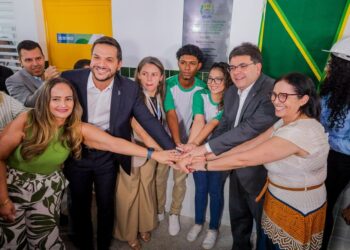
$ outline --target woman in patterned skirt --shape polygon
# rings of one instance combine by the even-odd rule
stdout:
[[[169,163],[176,158],[174,151],[155,152],[122,139],[114,137],[89,124],[81,122],[82,110],[75,91],[68,81],[62,78],[54,78],[45,84],[39,96],[34,109],[20,115],[4,130],[0,137],[0,249],[65,249],[64,244],[60,238],[56,221],[59,215],[62,191],[67,184],[60,167],[70,154],[76,158],[80,157],[82,143],[91,148],[123,154],[151,158],[164,163]]]

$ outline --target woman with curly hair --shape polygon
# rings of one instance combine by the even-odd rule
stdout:
[[[332,52],[328,68],[328,73],[321,91],[321,105],[322,109],[321,116],[321,122],[324,126],[329,134],[329,138],[330,150],[328,158],[328,169],[326,183],[328,205],[327,210],[326,223],[323,242],[323,249],[327,249],[327,247],[332,230],[334,221],[332,213],[335,204],[339,196],[350,181],[350,92],[350,37],[340,41],[333,46],[330,52]]]
[[[34,109],[20,115],[6,128],[0,138],[0,249],[65,249],[64,245],[59,236],[59,231],[56,223],[59,214],[62,191],[68,185],[60,167],[70,154],[76,158],[80,158],[83,143],[89,148],[112,152],[120,154],[133,155],[150,158],[167,164],[176,157],[173,151],[154,152],[123,139],[114,137],[92,125],[81,122],[82,109],[78,101],[77,95],[71,84],[63,78],[54,78],[45,84],[36,102]]]

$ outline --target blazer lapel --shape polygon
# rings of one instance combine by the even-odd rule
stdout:
[[[23,76],[27,79],[26,84],[26,85],[33,93],[40,87],[42,83],[41,81],[36,79],[31,75],[24,69],[23,69],[20,71]]]
[[[232,94],[233,94],[233,103],[231,111],[232,112],[232,116],[229,116],[233,118],[233,125],[236,118],[239,106],[239,97],[237,91],[237,89],[235,88]]]
[[[88,107],[87,102],[88,96],[87,98],[87,93],[88,77],[85,79],[84,79],[80,82],[84,85],[81,88],[81,103],[82,107],[85,112],[83,112],[82,120],[86,122],[88,122]],[[83,77],[85,78],[85,76]]]
[[[121,88],[119,79],[117,74],[114,79],[112,94],[111,104],[110,111],[110,121],[109,128],[110,126],[110,131],[114,131],[114,126],[115,122],[114,122],[117,117],[118,111],[120,104],[122,92],[122,88]]]
[[[88,122],[88,111],[87,98],[88,100],[87,93],[87,89],[89,77],[91,71],[89,69],[85,69],[81,71],[80,70],[81,74],[77,74],[75,75],[76,79],[73,78],[72,83],[74,84],[78,94],[80,103],[83,109],[82,121],[87,122]]]
[[[227,90],[224,96],[224,112],[226,119],[227,119],[232,123],[232,127],[236,118],[239,105],[239,97],[237,93],[237,88],[233,85]]]
[[[259,91],[261,87],[262,79],[264,77],[260,76],[248,94],[248,95],[244,103],[240,114],[239,120],[240,122],[244,113],[247,108]]]

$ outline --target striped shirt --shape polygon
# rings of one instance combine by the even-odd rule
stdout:
[[[12,121],[14,119],[22,112],[26,111],[26,108],[23,106],[24,105],[12,97],[2,92],[0,92],[0,120],[0,131],[2,131],[6,125]]]

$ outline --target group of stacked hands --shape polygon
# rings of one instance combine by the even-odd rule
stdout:
[[[179,216],[186,190],[187,173],[193,173],[195,184],[195,223],[186,236],[189,241],[195,241],[203,228],[208,197],[210,195],[210,219],[209,228],[202,244],[205,249],[213,248],[217,239],[223,207],[223,189],[226,177],[230,176],[229,208],[234,249],[251,249],[250,238],[253,220],[256,220],[257,244],[262,249],[271,249],[272,245],[288,249],[299,247],[306,249],[326,249],[333,226],[332,210],[338,197],[350,179],[349,161],[350,93],[347,83],[350,79],[350,42],[347,38],[332,47],[328,74],[321,93],[322,98],[320,107],[314,84],[311,79],[301,73],[291,73],[283,76],[276,81],[262,73],[262,60],[260,50],[254,45],[245,42],[233,49],[229,56],[229,63],[215,63],[210,67],[206,84],[195,76],[202,66],[204,58],[202,51],[196,45],[185,45],[177,51],[179,74],[165,80],[164,67],[157,57],[146,57],[141,60],[135,72],[135,82],[118,74],[122,64],[122,55],[119,43],[112,37],[101,37],[93,44],[91,60],[82,60],[73,68],[84,68],[61,73],[54,65],[44,69],[45,59],[39,44],[26,40],[18,45],[19,59],[24,68],[6,79],[6,90],[13,97],[0,93],[1,130],[10,123],[0,135],[0,234],[0,248],[15,248],[21,245],[49,248],[64,245],[60,238],[55,220],[68,178],[70,201],[69,210],[72,220],[75,243],[82,249],[94,249],[91,217],[91,198],[94,185],[98,210],[97,249],[109,249],[112,236],[128,243],[133,250],[142,248],[137,236],[147,243],[151,238],[151,232],[157,225],[157,213],[160,220],[164,218],[166,185],[170,166],[174,169],[174,183],[169,220],[169,234],[175,236],[180,232]],[[39,226],[32,215],[47,216],[44,224],[51,227],[46,233],[33,237]],[[350,225],[350,206],[343,210],[343,217]],[[295,223],[295,229],[290,229],[286,223]],[[304,231],[303,241],[299,239],[300,231]],[[35,186],[34,190],[26,190],[27,185]],[[27,227],[28,237],[22,236]],[[60,183],[54,190],[52,183]],[[64,163],[63,174],[59,166]]]

